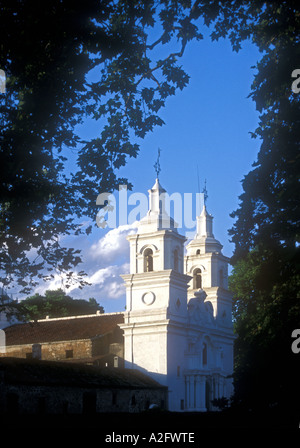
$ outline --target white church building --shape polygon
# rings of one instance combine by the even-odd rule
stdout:
[[[222,254],[222,245],[213,237],[213,217],[207,212],[205,205],[197,221],[197,230],[194,238],[185,246],[186,238],[179,233],[173,220],[167,215],[162,198],[165,192],[157,178],[154,186],[149,191],[149,212],[139,223],[137,233],[128,236],[130,247],[130,273],[122,276],[126,284],[126,311],[124,315],[124,324],[119,325],[124,331],[125,366],[142,370],[159,382],[168,387],[168,409],[172,411],[206,411],[212,409],[212,399],[232,396],[233,348],[234,337],[231,314],[232,300],[227,281],[229,259]]]

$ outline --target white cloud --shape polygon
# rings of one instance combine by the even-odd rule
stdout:
[[[87,279],[92,285],[93,291],[97,292],[97,296],[108,299],[115,299],[119,298],[125,294],[125,288],[123,280],[120,275],[129,272],[129,263],[125,263],[120,266],[116,265],[108,266],[110,267],[100,269]]]
[[[123,225],[108,231],[104,236],[97,240],[84,250],[83,257],[83,262],[80,266],[88,275],[86,279],[92,285],[86,287],[82,290],[72,288],[73,296],[87,297],[93,297],[101,303],[108,301],[115,301],[118,299],[125,298],[125,287],[124,282],[120,275],[129,272],[129,243],[126,238],[129,234],[135,233],[137,229],[137,222],[130,225]]]
[[[128,234],[135,233],[137,226],[137,222],[133,223],[134,224],[120,226],[107,232],[106,234],[91,246],[89,250],[86,254],[87,257],[97,261],[102,264],[111,263],[119,259],[124,259],[125,256],[129,256],[129,244],[126,238]]]
[[[125,298],[125,285],[123,280],[120,275],[124,274],[129,272],[129,263],[125,263],[121,265],[112,265],[105,268],[101,268],[94,272],[89,276],[85,279],[92,285],[86,287],[81,290],[73,288],[69,288],[72,290],[72,296],[75,297],[75,291],[76,293],[76,297],[93,297],[102,304],[102,300],[103,301],[120,299],[121,297]]]
[[[101,301],[101,299],[118,299],[123,296],[125,296],[125,288],[123,280],[120,276],[122,274],[129,273],[129,263],[125,263],[121,265],[112,265],[105,268],[101,268],[92,273],[85,278],[86,281],[92,285],[90,286],[86,286],[81,291],[75,283],[65,291],[74,298],[84,298],[95,297],[95,299]],[[56,274],[52,280],[35,289],[35,292],[42,294],[49,289],[54,290],[63,287],[63,282],[64,276]]]
[[[119,276],[129,272],[129,243],[126,238],[130,233],[135,233],[137,228],[137,222],[132,224],[120,226],[118,228],[110,230],[101,238],[95,239],[94,235],[86,236],[82,235],[70,237],[65,242],[69,246],[82,251],[82,262],[74,272],[79,271],[84,271],[87,275],[84,279],[92,286],[86,286],[82,289],[78,288],[78,284],[74,284],[70,288],[66,288],[66,293],[75,299],[80,298],[86,299],[93,297],[104,306],[106,312],[115,311],[119,300],[120,307],[119,311],[124,310],[125,300],[125,285],[123,279]],[[43,294],[49,289],[53,290],[64,287],[64,277],[57,272],[52,280],[39,285],[33,292]]]

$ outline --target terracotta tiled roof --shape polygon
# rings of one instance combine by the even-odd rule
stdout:
[[[74,340],[77,339],[88,339],[108,333],[112,331],[120,324],[124,322],[124,317],[123,313],[116,313],[114,314],[103,314],[72,318],[52,319],[38,321],[21,324],[15,324],[4,329],[6,336],[6,346],[49,342]]]

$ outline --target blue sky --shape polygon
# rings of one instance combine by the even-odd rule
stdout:
[[[202,190],[206,178],[208,194],[207,209],[214,217],[214,235],[223,245],[223,253],[230,257],[234,248],[229,241],[228,230],[233,223],[230,213],[238,207],[238,198],[242,191],[241,180],[249,172],[258,152],[260,141],[251,139],[249,132],[256,129],[258,122],[258,114],[252,101],[248,96],[255,71],[252,67],[260,58],[258,50],[247,42],[239,53],[234,53],[228,41],[211,42],[206,31],[204,40],[188,44],[181,62],[185,70],[190,76],[189,85],[173,97],[169,98],[161,116],[165,122],[165,126],[157,128],[143,140],[139,141],[141,150],[137,158],[129,160],[126,166],[119,170],[119,175],[127,177],[133,185],[133,192],[146,193],[153,186],[156,176],[154,168],[158,148],[162,149],[160,161],[161,165],[160,182],[170,195],[175,192],[196,194],[198,190],[198,173]],[[75,288],[70,291],[70,295],[75,298],[95,297],[104,307],[106,312],[123,311],[125,306],[125,292],[120,274],[128,272],[129,254],[129,246],[125,236],[132,230],[132,226],[123,226],[116,229],[102,229],[95,227],[89,237],[82,236],[65,240],[67,244],[82,249],[83,263],[79,269],[85,269],[93,285],[80,290]],[[83,137],[94,136],[98,125],[87,123],[80,129]],[[53,289],[60,286],[60,278],[53,283],[40,286],[39,291],[49,288]],[[180,233],[185,233],[185,229],[179,229]]]

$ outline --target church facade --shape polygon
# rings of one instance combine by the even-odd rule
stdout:
[[[163,199],[165,191],[157,178],[154,186],[149,191],[149,212],[139,223],[137,233],[128,236],[130,248],[130,273],[122,276],[126,285],[126,311],[124,315],[124,322],[120,326],[124,332],[124,349],[125,367],[142,370],[163,385],[168,386],[168,408],[172,411],[206,411],[212,409],[212,400],[224,397],[228,398],[232,395],[233,349],[234,338],[231,314],[232,301],[227,282],[229,259],[222,254],[222,246],[213,235],[213,218],[207,211],[205,205],[197,221],[197,229],[194,239],[185,247],[186,238],[177,231],[175,222],[166,212]]]

